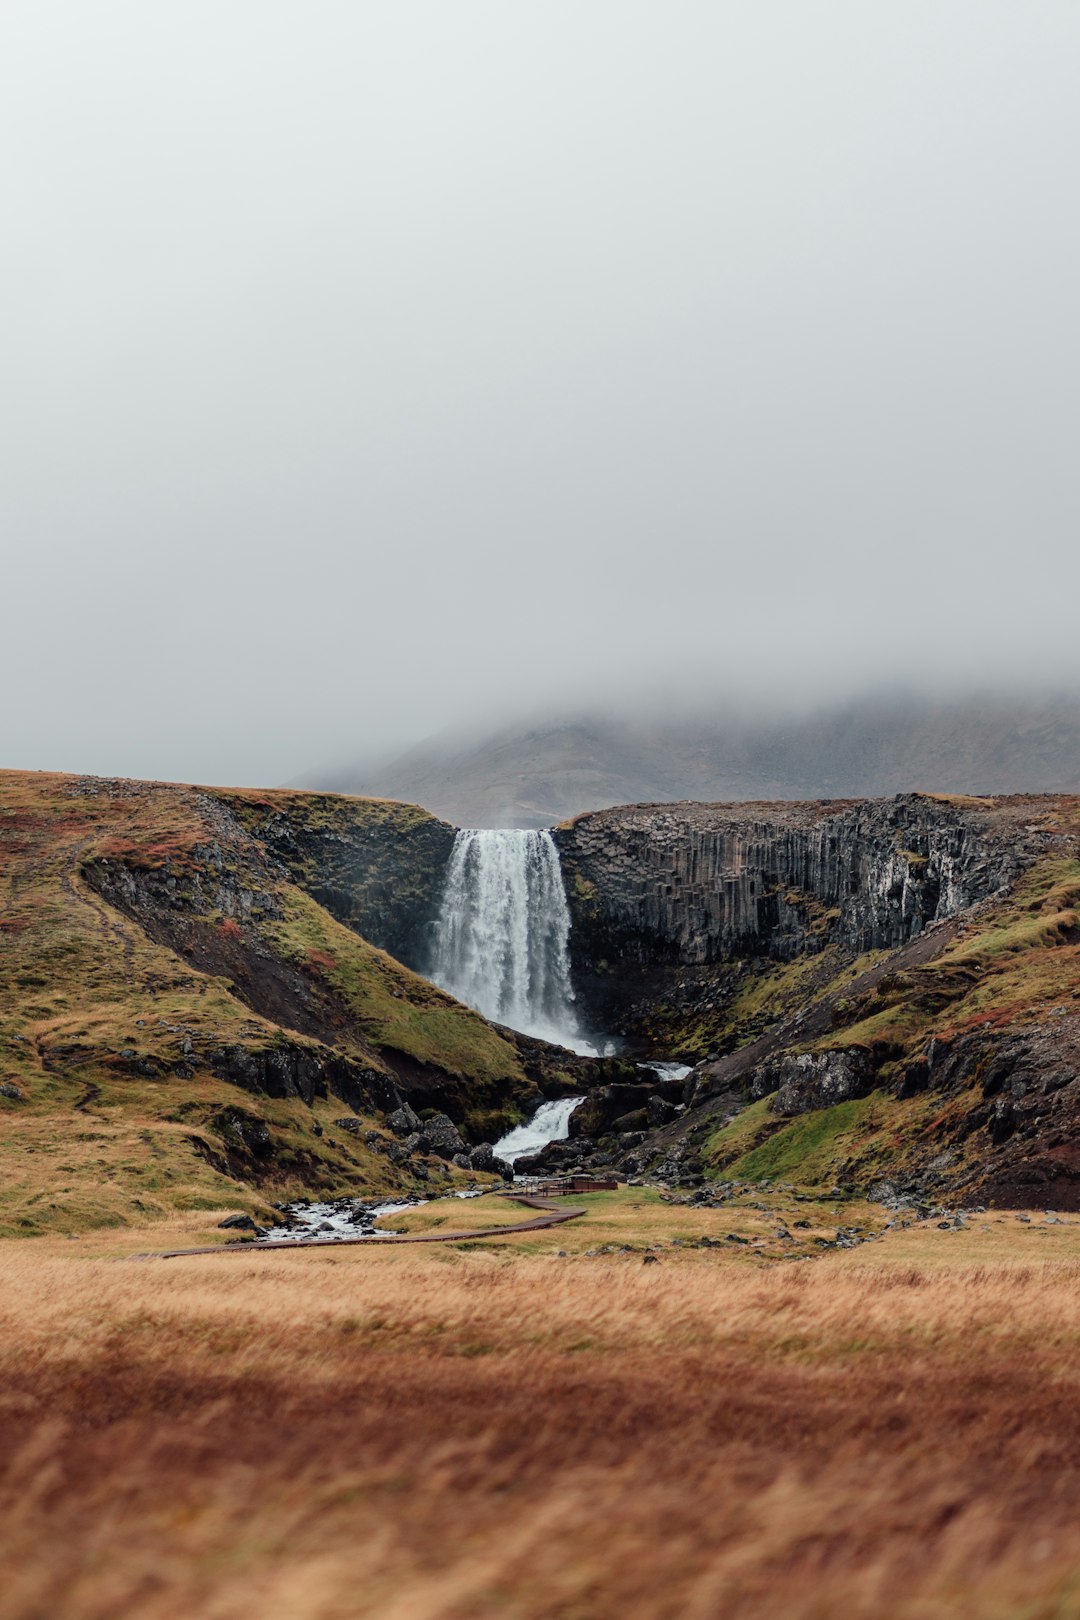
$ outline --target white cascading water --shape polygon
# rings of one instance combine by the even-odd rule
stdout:
[[[583,1039],[575,1012],[568,953],[570,921],[557,850],[549,831],[512,830],[459,830],[453,846],[436,934],[432,979],[444,989],[491,1020],[587,1054],[596,1049]]]
[[[584,1099],[580,1097],[571,1097],[542,1103],[529,1121],[514,1128],[494,1144],[494,1153],[512,1166],[520,1158],[538,1152],[550,1142],[567,1139],[570,1116]]]

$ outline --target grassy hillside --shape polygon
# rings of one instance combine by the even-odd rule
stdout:
[[[376,1192],[416,1185],[415,1164],[392,1163],[383,1116],[404,1095],[419,1110],[447,1110],[477,1141],[517,1115],[522,1100],[536,1094],[515,1045],[485,1022],[338,922],[270,854],[251,828],[256,817],[314,814],[355,831],[358,824],[404,832],[430,818],[410,806],[290,794],[239,795],[174,785],[4,771],[0,786],[0,1232],[23,1234],[144,1221],[169,1211],[231,1207],[269,1213],[269,1202],[309,1192]],[[441,1161],[420,1169],[442,1178]]]
[[[769,1029],[768,1069],[739,1061],[740,1052],[714,1066],[759,1099],[707,1128],[702,1157],[714,1174],[748,1179],[786,1177],[811,1187],[867,1187],[879,1181],[1009,1205],[1080,1206],[1080,816],[1076,800],[1059,802],[1047,848],[1008,892],[974,909],[942,933],[932,958],[908,966],[911,950],[847,963],[835,952],[813,993],[792,1001],[792,985],[807,983],[805,960],[763,972],[732,1005],[751,1035]],[[777,1064],[807,1055],[826,1060],[847,1054],[863,1078],[857,1096],[793,1112],[761,1076],[790,1074]],[[707,1118],[717,1105],[706,1103],[700,1112]]]

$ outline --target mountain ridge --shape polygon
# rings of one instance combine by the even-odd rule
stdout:
[[[482,735],[441,734],[380,765],[341,766],[312,773],[297,785],[415,802],[456,825],[543,827],[613,805],[689,801],[713,803],[879,797],[910,791],[992,794],[1080,792],[1080,699],[1067,695],[1013,700],[893,698],[856,700],[803,716],[772,718],[623,719],[580,716],[506,727]]]

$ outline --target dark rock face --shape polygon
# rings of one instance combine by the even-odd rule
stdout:
[[[578,1167],[588,1153],[588,1145],[580,1142],[554,1141],[548,1143],[536,1153],[518,1158],[513,1169],[520,1175],[563,1173]]]
[[[602,1085],[593,1090],[571,1115],[568,1126],[570,1139],[575,1140],[643,1130],[651,1124],[650,1109],[665,1116],[656,1123],[665,1123],[674,1117],[683,1095],[683,1083],[679,1081],[658,1082],[654,1074],[637,1083],[614,1083]]]
[[[977,1031],[935,1044],[928,1056],[928,1086],[949,1095],[979,1082],[983,1102],[957,1122],[948,1146],[954,1150],[962,1141],[972,1150],[977,1169],[943,1166],[944,1180],[958,1182],[968,1200],[1004,1208],[1040,1206],[1056,1210],[1080,1210],[1080,1012],[1064,1007],[1054,1009],[1044,1022],[1004,1033]]]
[[[654,1094],[649,1097],[646,1106],[646,1110],[649,1128],[658,1129],[670,1123],[678,1116],[678,1105],[674,1102],[670,1101],[659,1095]]]
[[[1013,841],[996,835],[989,815],[916,794],[885,801],[761,806],[716,805],[634,806],[587,815],[556,831],[574,925],[571,944],[577,967],[599,956],[638,963],[710,963],[738,953],[787,960],[836,939],[857,951],[898,947],[928,924],[989,895],[1014,877],[1024,862]]]
[[[320,1051],[285,1038],[273,1046],[205,1048],[205,1043],[189,1036],[183,1049],[184,1070],[190,1078],[193,1063],[208,1063],[220,1076],[245,1089],[276,1097],[300,1096],[306,1102],[330,1092],[361,1113],[397,1111],[406,1095],[416,1109],[437,1108],[466,1122],[476,1097],[467,1078],[387,1046],[377,1049],[386,1069],[347,1056],[342,1047],[346,1041],[370,1050],[366,1030],[331,984],[265,946],[258,924],[281,913],[270,884],[284,875],[222,805],[214,812],[224,833],[230,829],[238,844],[231,852],[216,844],[197,847],[203,870],[177,877],[166,868],[144,869],[113,857],[87,863],[83,876],[106,901],[138,922],[151,939],[176,951],[199,971],[227,977],[235,994],[264,1018],[321,1044]],[[492,1085],[492,1106],[483,1117],[484,1132],[502,1121],[492,1118],[502,1105],[531,1088],[510,1076]],[[237,925],[225,931],[212,923],[206,913],[219,913]],[[134,1072],[143,1072],[133,1052],[131,1062]]]
[[[787,961],[835,942],[854,954],[873,949],[896,949],[935,921],[946,918],[1011,882],[1036,851],[1017,836],[1016,817],[1000,825],[992,805],[958,804],[915,794],[882,801],[801,804],[629,806],[588,815],[555,830],[573,923],[570,944],[573,975],[581,1003],[598,1027],[617,1028],[619,1005],[666,991],[675,968],[694,971],[734,959]]]
[[[222,1078],[249,1091],[277,1098],[297,1097],[309,1104],[317,1097],[333,1095],[362,1112],[393,1110],[400,1102],[400,1094],[390,1075],[341,1054],[285,1042],[273,1047],[251,1048],[237,1045],[210,1047],[202,1055],[205,1062]]]
[[[337,919],[417,972],[428,969],[431,937],[455,834],[454,827],[410,806],[389,806],[384,816],[374,814],[370,805],[361,804],[350,810],[349,801],[312,799],[309,815],[269,808],[251,827],[272,858]]]
[[[874,1081],[864,1049],[850,1048],[812,1053],[786,1054],[761,1066],[754,1074],[749,1087],[751,1097],[756,1099],[773,1093],[772,1112],[797,1115],[865,1095],[873,1088]]]

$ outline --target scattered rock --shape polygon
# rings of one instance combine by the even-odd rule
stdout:
[[[421,1121],[414,1111],[406,1102],[387,1116],[387,1124],[397,1137],[406,1137],[421,1130]]]
[[[451,1160],[456,1153],[466,1153],[466,1146],[455,1124],[446,1114],[437,1114],[423,1123],[423,1133],[430,1143],[430,1150],[443,1159]]]
[[[647,1117],[649,1126],[654,1129],[661,1128],[678,1117],[679,1108],[677,1104],[659,1095],[654,1094],[649,1097],[646,1106]]]
[[[468,1154],[468,1163],[470,1168],[481,1173],[489,1173],[501,1175],[505,1179],[512,1179],[514,1172],[512,1166],[495,1154],[493,1146],[485,1142],[471,1149]]]

